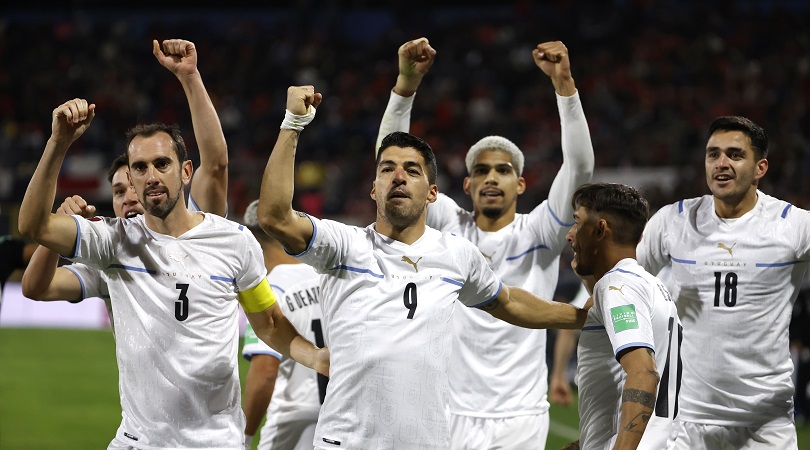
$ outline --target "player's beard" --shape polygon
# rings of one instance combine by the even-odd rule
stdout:
[[[405,228],[414,224],[418,219],[421,212],[412,204],[408,206],[402,205],[397,206],[387,201],[384,208],[385,217],[391,225],[397,228]]]
[[[148,201],[146,193],[143,194],[142,204],[147,213],[164,220],[172,211],[183,193],[182,184],[181,185],[177,192],[177,195],[173,198],[168,195],[169,193],[167,188],[166,192],[167,196],[166,201],[159,204],[155,204]]]
[[[486,217],[490,219],[496,219],[500,218],[503,214],[504,209],[500,207],[486,207],[481,209],[481,213]]]

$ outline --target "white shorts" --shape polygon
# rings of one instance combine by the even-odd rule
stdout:
[[[272,424],[266,424],[261,430],[259,442],[257,449],[262,450],[312,450],[314,438],[316,423],[310,420],[301,420]]]
[[[451,414],[451,450],[466,450],[509,449],[518,450],[545,449],[549,428],[549,416],[547,412],[541,414],[520,416],[505,418],[480,418]]]
[[[750,427],[744,427],[709,425],[675,420],[673,439],[666,448],[672,450],[798,450],[796,429],[794,424],[772,426]]]

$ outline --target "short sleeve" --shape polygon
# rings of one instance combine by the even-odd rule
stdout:
[[[667,246],[667,232],[666,227],[669,220],[669,216],[672,210],[672,204],[662,208],[650,219],[646,225],[639,243],[636,250],[636,258],[639,264],[647,271],[654,274],[659,272],[670,263],[670,255]]]
[[[307,248],[301,253],[293,256],[302,262],[307,264],[314,268],[318,273],[323,273],[335,266],[350,246],[353,238],[357,236],[352,230],[357,228],[329,220],[323,220],[307,215],[313,224],[313,235]]]
[[[790,222],[792,226],[796,231],[797,237],[795,245],[798,259],[805,260],[810,256],[810,212],[790,205],[785,208],[783,213]]]
[[[82,290],[81,299],[96,297],[101,298],[109,298],[107,285],[103,278],[102,273],[99,269],[96,269],[80,263],[74,263],[74,264],[63,266],[66,269],[72,272],[79,280]]]
[[[613,348],[615,356],[627,348],[640,347],[647,347],[654,351],[654,338],[651,323],[651,313],[649,299],[644,298],[646,290],[642,284],[647,282],[641,278],[637,280],[631,278],[635,275],[629,275],[625,277],[605,277],[597,284],[595,293],[601,306],[602,319]]]
[[[77,241],[75,254],[66,259],[85,264],[93,268],[104,269],[110,265],[114,255],[114,250],[120,234],[124,232],[121,222],[122,219],[114,218],[95,217],[88,219],[73,214],[77,227]]]
[[[264,263],[264,256],[260,245],[251,232],[245,228],[241,228],[244,241],[245,249],[242,253],[242,260],[235,283],[238,291],[245,291],[254,287],[265,278],[267,272]]]
[[[502,288],[502,282],[489,266],[480,251],[471,243],[465,239],[458,237],[458,241],[463,247],[463,253],[465,257],[458,259],[463,265],[459,266],[462,270],[466,270],[467,277],[459,293],[459,300],[468,307],[478,307],[495,300]]]

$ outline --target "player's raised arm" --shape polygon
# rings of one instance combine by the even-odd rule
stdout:
[[[398,48],[398,55],[399,73],[383,117],[375,146],[375,156],[384,137],[393,132],[398,131],[408,132],[411,112],[414,95],[424,76],[429,70],[435,60],[436,52],[430,45],[427,38],[423,37],[407,42]]]
[[[177,76],[184,90],[189,105],[195,138],[200,152],[200,165],[195,171],[191,187],[191,197],[198,207],[203,211],[225,216],[227,209],[228,161],[227,147],[219,118],[203,83],[202,78],[197,66],[197,50],[192,42],[180,39],[163,40],[161,45],[153,39],[153,54],[159,62]]]
[[[542,299],[523,289],[504,285],[502,290],[494,300],[478,308],[488,312],[493,316],[512,324],[526,328],[543,328],[580,329],[584,324],[587,314],[587,309],[581,309],[568,304]]]
[[[258,221],[261,228],[282,243],[286,250],[292,254],[302,253],[308,246],[313,235],[313,224],[305,214],[292,210],[292,202],[294,191],[294,165],[296,148],[301,130],[314,118],[316,108],[322,100],[321,94],[315,92],[313,86],[288,87],[287,102],[287,111],[276,143],[271,154],[263,176],[258,211]]]
[[[73,256],[75,251],[78,230],[75,222],[70,216],[51,214],[51,206],[54,202],[58,175],[69,146],[85,132],[95,116],[95,104],[89,104],[86,100],[77,98],[64,103],[52,111],[52,134],[48,140],[43,154],[26,191],[19,213],[18,228],[22,234],[51,249],[62,255]]]
[[[82,299],[82,287],[81,282],[75,273],[67,269],[58,267],[59,255],[46,247],[38,246],[33,255],[23,275],[22,282],[22,289],[23,295],[30,299],[44,301],[64,300],[73,301]],[[68,215],[76,214],[88,218],[95,214],[96,207],[87,203],[81,196],[75,195],[65,199],[57,210],[57,214]]]
[[[581,185],[590,181],[594,170],[594,151],[586,119],[572,75],[568,48],[559,40],[540,44],[531,52],[536,65],[550,78],[555,89],[561,124],[561,144],[563,155],[563,162],[550,188],[548,198],[551,209],[561,221],[568,221],[573,214],[570,201],[575,190]],[[564,244],[564,232],[559,232],[558,237],[560,244]]]

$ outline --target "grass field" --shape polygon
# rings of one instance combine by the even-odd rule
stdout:
[[[117,370],[114,355],[114,343],[110,331],[100,331],[40,329],[0,329],[0,450],[38,450],[52,449],[75,450],[104,449],[113,437],[121,419],[117,388]],[[563,407],[553,406],[551,410],[551,425],[547,448],[556,450],[577,437],[578,418],[575,406]],[[799,428],[799,449],[810,449],[810,427]],[[244,375],[248,365],[240,358],[240,371]]]

